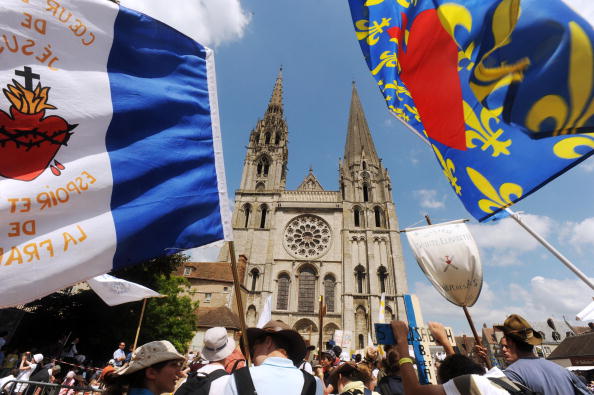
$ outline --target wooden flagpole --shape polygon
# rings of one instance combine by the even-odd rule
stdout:
[[[233,276],[234,284],[234,290],[240,323],[241,336],[243,341],[244,349],[243,351],[246,358],[247,365],[251,367],[251,360],[250,349],[248,341],[247,332],[247,328],[245,320],[245,315],[241,293],[241,284],[239,278],[238,270],[235,253],[234,245],[234,241],[229,241],[228,244],[231,261],[231,267]]]
[[[475,327],[471,316],[466,306],[462,306],[464,312],[473,334],[475,340],[475,344],[478,345],[482,345],[482,343],[479,337]],[[488,369],[492,369],[492,365],[489,359],[487,354],[487,356],[483,357],[483,359],[485,362]],[[429,215],[425,215],[425,218],[428,225],[432,225]]]
[[[318,345],[319,349],[318,354],[318,360],[321,364],[321,354],[323,350],[323,319],[325,312],[323,299],[323,295],[320,295],[319,308],[319,336]]]
[[[133,350],[136,350],[138,338],[139,338],[139,334],[142,323],[145,310],[148,298],[144,298],[143,301],[141,312],[138,325],[137,328],[135,338],[133,345]]]

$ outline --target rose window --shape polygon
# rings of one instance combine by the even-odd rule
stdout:
[[[285,248],[292,256],[300,258],[316,258],[326,253],[330,245],[331,237],[330,228],[326,221],[319,217],[311,215],[303,215],[295,218],[289,222],[285,231],[283,242]]]

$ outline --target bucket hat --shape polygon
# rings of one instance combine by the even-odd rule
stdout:
[[[252,348],[255,340],[264,336],[270,336],[285,339],[289,346],[289,350],[286,350],[289,357],[297,367],[302,362],[306,352],[306,345],[304,340],[300,334],[281,321],[271,320],[261,328],[248,328],[247,331],[248,342]]]
[[[204,345],[201,352],[205,359],[212,361],[217,361],[225,359],[228,356],[234,351],[236,345],[234,339],[230,337],[228,337],[226,328],[222,327],[214,327],[206,330],[204,337]]]
[[[147,343],[137,348],[133,353],[131,360],[129,364],[117,370],[115,374],[122,375],[127,375],[161,362],[173,360],[185,360],[184,356],[178,353],[174,346],[168,340],[161,340]]]
[[[516,314],[508,316],[503,325],[495,325],[494,328],[501,331],[506,335],[510,335],[514,338],[526,343],[533,345],[540,345],[543,339],[540,333],[534,330],[528,322],[522,317]]]

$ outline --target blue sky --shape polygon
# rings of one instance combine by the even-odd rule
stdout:
[[[230,197],[238,187],[249,133],[265,110],[279,66],[283,65],[285,114],[289,127],[289,158],[287,187],[294,190],[306,175],[310,165],[325,189],[338,190],[338,160],[343,154],[352,81],[356,83],[378,153],[389,170],[393,183],[393,195],[401,229],[422,222],[426,213],[436,222],[470,217],[443,176],[433,154],[423,142],[403,127],[388,113],[381,95],[365,64],[354,33],[346,0],[273,0],[206,0],[197,5],[185,3],[173,10],[157,1],[124,0],[122,4],[141,9],[215,49],[217,68],[218,89],[226,171]],[[575,276],[510,219],[494,224],[479,224],[473,219],[469,224],[481,251],[485,283],[479,302],[470,309],[477,325],[499,323],[510,313],[520,313],[532,320],[544,321],[549,317],[562,318],[563,313],[573,324],[574,315],[590,302],[594,293],[579,282]],[[594,158],[586,161],[513,207],[517,211],[524,211],[528,222],[589,276],[594,276],[592,261],[594,250]],[[410,291],[419,295],[425,319],[442,321],[460,331],[469,332],[462,310],[444,300],[423,276],[403,236],[402,240]]]

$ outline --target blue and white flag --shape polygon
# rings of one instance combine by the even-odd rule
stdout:
[[[22,0],[0,5],[0,86],[4,92],[0,101],[0,306],[10,306],[27,302],[85,279],[154,257],[230,238],[231,234],[218,114],[214,62],[212,51],[159,21],[106,0]]]

